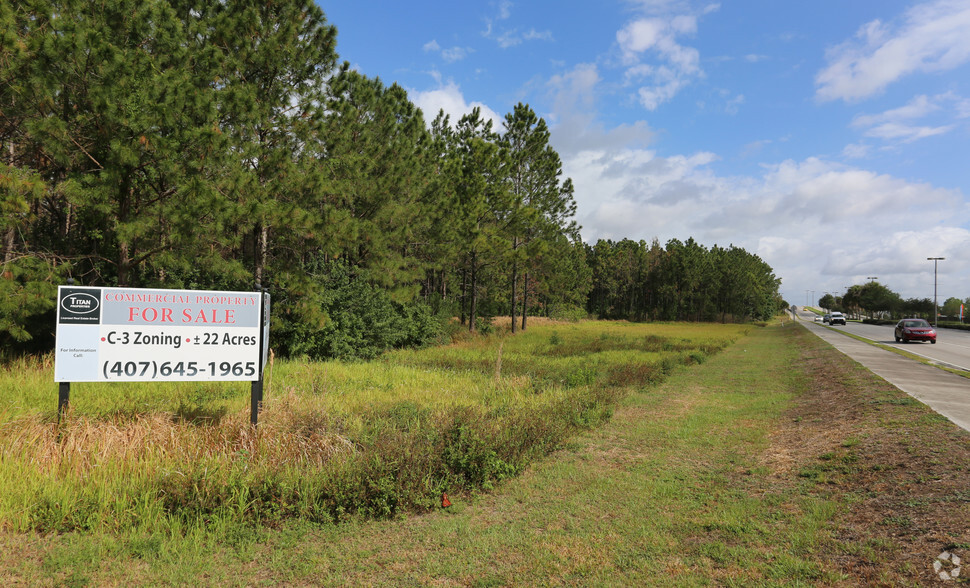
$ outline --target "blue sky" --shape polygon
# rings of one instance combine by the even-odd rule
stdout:
[[[970,0],[895,1],[879,0],[792,2],[761,0],[727,3],[680,0],[514,1],[356,0],[320,3],[329,21],[338,28],[338,55],[366,75],[403,86],[430,122],[441,108],[456,119],[477,105],[499,125],[517,102],[528,103],[551,127],[553,145],[562,156],[565,175],[574,179],[583,239],[694,239],[707,246],[734,244],[762,257],[782,280],[782,294],[795,305],[873,277],[905,297],[933,297],[933,263],[926,257],[946,257],[939,264],[939,299],[970,296]]]

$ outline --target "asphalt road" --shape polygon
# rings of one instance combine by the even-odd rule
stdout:
[[[893,334],[893,328],[850,323],[845,326],[830,327],[814,321],[814,314],[800,311],[798,315],[799,322],[840,351],[903,391],[924,403],[962,428],[970,432],[970,379],[953,374],[932,365],[928,365],[845,335],[841,331],[861,336],[886,345],[897,346],[910,353],[917,354],[937,363],[951,365],[970,371],[970,333],[943,329],[938,335],[938,344],[920,343],[896,343]]]
[[[919,342],[903,343],[895,343],[893,326],[868,325],[849,321],[845,326],[839,325],[832,328],[846,331],[855,335],[864,337],[879,343],[900,348],[909,353],[923,357],[931,361],[966,371],[970,371],[970,331],[964,331],[948,329],[937,329],[937,344]],[[799,311],[799,318],[810,322],[814,320],[814,313]]]

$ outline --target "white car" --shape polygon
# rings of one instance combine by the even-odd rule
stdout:
[[[833,312],[830,316],[828,321],[830,325],[835,325],[837,324],[846,325],[846,320],[843,314],[839,312]]]

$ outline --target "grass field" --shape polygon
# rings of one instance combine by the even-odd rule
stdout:
[[[4,376],[0,464],[4,532],[0,536],[0,580],[36,585],[278,584],[301,585],[909,585],[934,582],[933,560],[944,548],[958,554],[969,548],[970,446],[967,434],[848,360],[800,327],[586,323],[537,327],[520,336],[396,354],[370,364],[276,364],[263,423],[255,436],[246,426],[246,393],[226,391],[213,400],[191,386],[168,390],[169,400],[122,401],[120,391],[72,395],[75,410],[57,432],[53,422],[54,387],[28,365]],[[370,450],[394,448],[385,471],[372,465],[363,472],[395,471],[406,457],[434,462],[416,439],[430,437],[427,447],[450,453],[436,479],[385,478],[421,497],[387,510],[357,508],[315,517],[310,490],[336,475],[344,483],[357,480],[350,465]],[[198,461],[229,487],[274,479],[300,491],[263,490],[291,510],[220,503],[218,508],[164,508],[164,495],[143,495],[142,502],[108,498],[127,488],[144,487]],[[72,527],[44,527],[21,513],[46,495],[107,513]],[[13,400],[7,381],[41,382],[51,393],[37,401]],[[219,494],[195,469],[196,501]],[[443,425],[450,435],[432,433],[431,425]],[[454,505],[440,508],[443,490]],[[95,499],[99,485],[114,489]]]
[[[239,383],[123,384],[88,383],[72,386],[71,412],[57,421],[49,364],[25,361],[8,367],[0,378],[0,527],[19,532],[132,532],[184,534],[186,528],[220,528],[301,519],[317,523],[337,522],[352,514],[380,518],[433,509],[442,494],[483,490],[522,471],[533,460],[557,448],[573,434],[607,420],[625,385],[656,383],[680,365],[700,362],[738,337],[745,327],[585,323],[533,329],[517,337],[477,339],[450,346],[388,354],[379,361],[351,363],[274,362],[267,376],[267,402],[256,431],[248,423],[248,385]]]

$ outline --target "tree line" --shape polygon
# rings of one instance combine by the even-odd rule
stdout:
[[[336,29],[313,1],[201,0],[28,0],[0,4],[0,251],[0,341],[4,348],[37,351],[51,348],[54,288],[70,279],[85,285],[243,290],[268,287],[274,295],[274,346],[279,353],[318,356],[368,356],[387,348],[431,341],[454,315],[468,330],[489,329],[491,316],[511,316],[513,330],[526,328],[531,315],[594,313],[608,318],[665,319],[764,318],[778,306],[777,281],[761,260],[737,248],[707,250],[690,240],[659,245],[601,242],[589,247],[580,238],[573,184],[564,174],[547,125],[527,104],[517,104],[498,129],[477,109],[453,122],[442,111],[429,123],[400,86],[367,76],[338,61]]]
[[[716,246],[709,249],[690,238],[685,243],[673,238],[663,247],[655,240],[648,245],[645,241],[600,241],[588,249],[588,259],[593,272],[593,286],[588,299],[588,311],[600,317],[639,321],[652,320],[726,321],[756,319],[765,321],[786,305],[778,293],[780,282],[774,275],[771,267],[757,256],[737,247],[724,248]]]
[[[934,318],[934,301],[929,298],[910,298],[906,299],[878,281],[871,281],[864,284],[851,285],[843,295],[825,294],[818,301],[819,306],[825,309],[859,315],[866,315],[871,318],[882,317],[894,319],[910,317]],[[970,307],[970,297],[965,300],[949,296],[937,310],[938,314],[953,320],[960,320],[961,306],[964,306],[964,320],[967,311]]]

